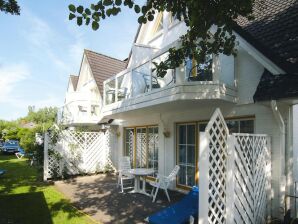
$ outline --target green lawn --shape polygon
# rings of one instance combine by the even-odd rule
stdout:
[[[96,223],[89,216],[85,215],[72,206],[67,199],[52,186],[41,181],[42,180],[41,173],[37,171],[37,169],[29,166],[28,161],[25,159],[18,160],[15,156],[0,155],[0,169],[4,169],[8,172],[0,177],[0,223],[23,224],[63,223],[76,224]]]

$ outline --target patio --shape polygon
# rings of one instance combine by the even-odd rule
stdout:
[[[72,201],[75,206],[90,215],[94,219],[104,224],[117,223],[147,223],[143,220],[148,216],[168,206],[172,203],[179,201],[184,195],[178,192],[170,191],[169,192],[171,199],[171,203],[168,202],[163,190],[159,191],[156,202],[152,204],[152,198],[139,194],[120,193],[120,188],[117,188],[116,183],[116,175],[111,175],[99,174],[99,175],[79,177],[64,181],[59,181],[55,182],[56,188]],[[146,190],[150,190],[149,186]]]

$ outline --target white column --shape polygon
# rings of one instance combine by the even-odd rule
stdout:
[[[44,171],[43,180],[46,181],[48,177],[48,147],[49,139],[48,132],[45,132],[44,135]]]
[[[200,182],[199,187],[200,185],[199,194],[199,214],[198,218],[199,224],[204,224],[208,223],[208,217],[209,205],[208,201],[209,187],[209,164],[208,151],[209,141],[207,137],[205,132],[200,132],[199,163],[200,178]]]

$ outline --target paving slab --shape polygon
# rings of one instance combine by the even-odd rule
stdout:
[[[119,188],[117,186],[117,177],[114,175],[100,174],[98,175],[78,177],[67,180],[55,182],[55,187],[74,203],[74,205],[88,214],[94,219],[104,224],[123,224],[139,224],[146,223],[144,219],[150,215],[180,200],[184,195],[181,193],[174,191],[168,191],[171,198],[171,203],[168,202],[163,190],[159,191],[156,202],[152,203],[152,198],[141,194],[130,194],[128,189],[125,193],[121,193]]]

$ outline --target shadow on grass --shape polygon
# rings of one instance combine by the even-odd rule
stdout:
[[[0,223],[23,224],[41,223],[48,224],[52,224],[51,214],[49,210],[43,192],[36,192],[34,193],[30,193],[11,195],[4,195],[0,196]]]
[[[81,223],[80,217],[85,215],[76,209],[55,190],[49,184],[42,182],[41,176],[36,167],[31,167],[26,159],[19,160],[14,156],[0,155],[0,168],[7,171],[4,175],[0,177],[0,224],[4,223],[19,224],[28,223],[32,224],[36,223],[40,224],[63,223]]]

